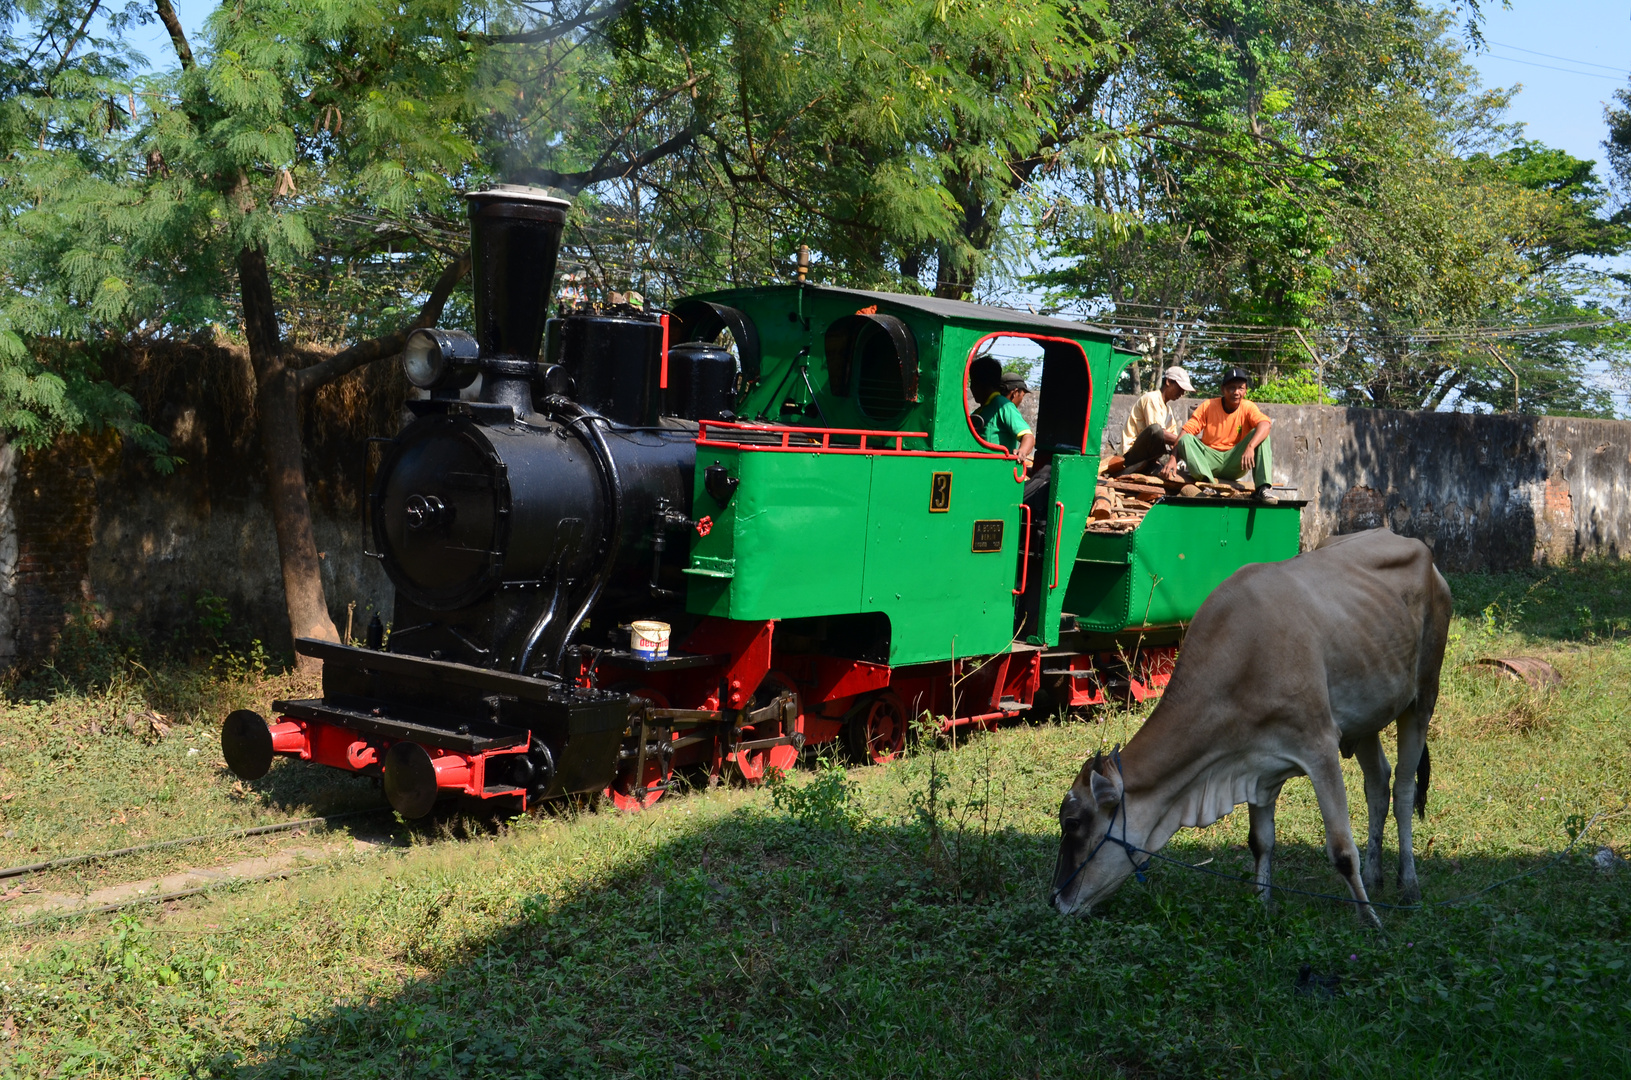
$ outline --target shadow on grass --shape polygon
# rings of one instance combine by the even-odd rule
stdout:
[[[781,815],[747,811],[687,826],[564,887],[539,865],[511,869],[509,879],[426,885],[424,926],[399,958],[431,972],[388,997],[340,1003],[306,1019],[286,1041],[262,1047],[240,1077],[913,1076],[1522,1075],[1627,1075],[1631,1061],[1625,1042],[1628,890],[1575,859],[1466,906],[1388,916],[1386,933],[1363,932],[1345,907],[1292,896],[1271,916],[1241,886],[1161,866],[1146,887],[1129,882],[1096,919],[1061,919],[1043,903],[1056,837],[1011,830],[981,840],[992,889],[984,903],[958,902],[916,827],[809,828]],[[1425,858],[1419,861],[1428,899],[1456,894],[1533,866],[1535,861]],[[1338,883],[1317,846],[1278,848],[1278,882],[1328,892]],[[439,932],[461,909],[486,914],[509,904],[510,917],[490,935]],[[1247,857],[1238,848],[1173,845],[1170,854],[1240,873]],[[1302,964],[1317,978],[1307,993],[1295,987]]]
[[[1454,599],[1454,613],[1493,634],[1513,632],[1560,641],[1590,641],[1631,634],[1631,561],[1591,560],[1549,567],[1538,567],[1506,573],[1446,574]]]

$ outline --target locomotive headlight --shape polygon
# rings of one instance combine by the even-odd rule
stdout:
[[[458,390],[470,385],[478,373],[479,345],[472,336],[461,331],[429,328],[414,331],[409,337],[403,352],[403,370],[412,386],[427,390]]]

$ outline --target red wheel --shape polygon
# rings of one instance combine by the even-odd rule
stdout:
[[[749,708],[753,710],[767,707],[785,692],[794,696],[796,715],[789,730],[784,730],[783,721],[775,720],[744,728],[739,735],[739,742],[750,742],[804,732],[804,716],[795,684],[783,673],[772,671],[765,678],[751,700]],[[756,786],[764,780],[768,769],[789,770],[795,765],[800,748],[791,744],[781,744],[765,748],[730,752],[726,758],[733,763],[744,782]]]
[[[662,796],[672,776],[671,755],[653,754],[650,749],[663,738],[665,733],[661,730],[649,732],[647,752],[642,776],[637,779],[634,774],[638,764],[638,756],[621,762],[616,778],[604,793],[618,810],[639,811],[650,807]],[[645,705],[664,709],[668,704],[666,696],[647,687],[630,691],[631,727],[632,734],[625,745],[638,752],[639,711]],[[671,740],[678,738],[677,733],[670,731],[665,734]]]
[[[846,738],[851,755],[858,761],[879,764],[892,761],[903,752],[909,725],[908,713],[904,702],[894,691],[885,690],[863,705],[847,726]]]

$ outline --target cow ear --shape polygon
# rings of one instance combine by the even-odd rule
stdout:
[[[1095,801],[1102,809],[1109,810],[1122,802],[1123,786],[1120,776],[1108,777],[1096,772],[1091,775],[1091,792]]]

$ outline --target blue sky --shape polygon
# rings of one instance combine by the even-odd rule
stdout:
[[[1514,99],[1509,118],[1526,123],[1526,136],[1581,157],[1603,162],[1602,141],[1607,134],[1601,113],[1614,91],[1627,86],[1627,73],[1631,68],[1631,0],[1513,0],[1509,11],[1497,7],[1498,0],[1486,0],[1486,51],[1471,58],[1486,85],[1510,87],[1522,83],[1522,90]]]

